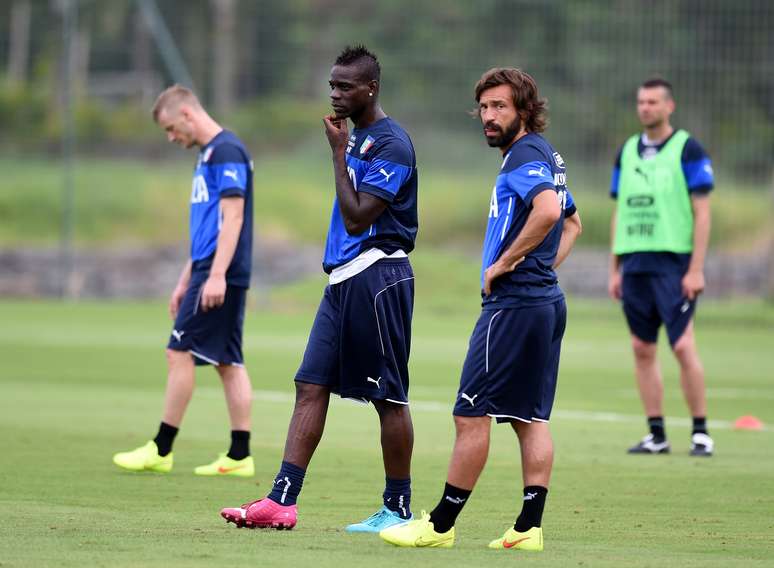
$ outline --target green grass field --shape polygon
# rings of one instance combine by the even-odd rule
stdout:
[[[689,429],[673,362],[665,355],[667,428],[673,444],[672,456],[627,456],[623,450],[645,432],[635,391],[623,321],[615,305],[569,299],[570,316],[552,425],[556,446],[555,469],[544,522],[546,552],[533,555],[486,550],[487,541],[500,535],[519,511],[521,488],[517,447],[508,427],[496,427],[489,464],[458,524],[458,542],[452,550],[405,550],[392,548],[371,535],[346,535],[342,526],[369,515],[380,503],[383,479],[374,410],[338,400],[332,405],[325,437],[311,465],[300,503],[300,525],[292,532],[237,530],[220,519],[218,509],[265,495],[279,462],[292,403],[292,377],[304,346],[319,287],[309,283],[284,293],[300,299],[292,311],[283,293],[272,299],[273,311],[249,310],[246,328],[246,357],[255,388],[253,451],[258,466],[255,480],[196,478],[190,470],[224,450],[228,433],[225,405],[214,372],[200,370],[197,389],[175,449],[176,467],[170,475],[132,474],[115,469],[110,459],[113,452],[137,446],[153,435],[161,409],[165,369],[163,346],[170,327],[162,303],[92,303],[0,302],[0,435],[3,457],[0,472],[0,566],[202,566],[225,565],[286,566],[506,566],[669,566],[692,567],[771,566],[774,550],[774,384],[771,380],[773,309],[762,304],[705,304],[699,312],[698,331],[708,376],[712,432],[717,444],[717,456],[703,460],[688,457]],[[450,412],[468,335],[477,312],[476,302],[424,306],[430,291],[419,284],[411,369],[416,442],[413,469],[413,510],[433,508],[442,488],[453,436]],[[734,432],[729,423],[741,414],[755,414],[770,426],[763,432]]]
[[[186,239],[193,153],[181,153],[175,162],[153,162],[81,158],[75,166],[75,241],[81,247],[173,245]],[[322,143],[302,147],[291,156],[283,154],[256,157],[254,216],[259,237],[316,243],[323,242],[329,222],[329,213],[334,193],[329,153]],[[499,160],[488,148],[480,148],[463,164],[420,163],[420,218],[419,247],[461,245],[479,250],[492,186]],[[61,233],[62,168],[55,160],[0,158],[0,168],[5,173],[0,184],[0,247],[37,246],[56,246]],[[759,189],[720,182],[713,198],[713,221],[712,240],[714,250],[746,250],[766,243],[771,231],[765,195]],[[607,195],[609,167],[585,171],[571,168],[569,182],[583,219],[584,233],[579,246],[608,247],[609,221],[613,203]]]

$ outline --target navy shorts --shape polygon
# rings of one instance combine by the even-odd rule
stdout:
[[[342,282],[326,287],[312,327],[301,365],[295,377],[295,381],[322,385],[343,397],[362,401],[383,400],[400,404],[408,404],[409,375],[408,371],[414,292],[414,275],[408,259],[382,259],[358,274]]]
[[[682,294],[682,274],[676,272],[664,274],[624,274],[622,284],[622,305],[631,333],[643,341],[653,343],[657,341],[659,326],[664,323],[670,344],[674,345],[684,333],[695,311],[696,300],[690,301]]]
[[[562,299],[553,303],[539,306],[482,311],[471,336],[453,414],[457,416],[477,417],[485,415],[496,418],[497,422],[547,422],[550,417],[556,389],[561,343],[566,324],[566,302]]]
[[[202,289],[208,276],[208,272],[200,273],[193,272],[185,295],[181,303],[167,348],[178,351],[187,351],[193,354],[196,365],[243,365],[242,338],[247,288],[228,285],[223,306],[204,312],[200,306]]]

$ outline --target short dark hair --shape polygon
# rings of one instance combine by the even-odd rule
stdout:
[[[335,60],[335,65],[348,66],[356,64],[360,67],[363,79],[370,81],[372,80],[379,81],[381,68],[377,57],[362,44],[358,44],[353,46],[347,45]]]
[[[520,117],[524,122],[524,126],[527,131],[538,133],[544,131],[547,125],[547,100],[539,97],[537,84],[529,74],[517,68],[492,68],[483,74],[475,87],[475,98],[478,103],[483,91],[502,85],[509,85],[512,92],[513,102]]]
[[[667,80],[663,78],[659,77],[653,77],[646,80],[641,84],[639,88],[654,88],[661,87],[665,89],[669,98],[674,98],[673,89],[672,84]]]

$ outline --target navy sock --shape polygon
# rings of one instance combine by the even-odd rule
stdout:
[[[443,533],[447,532],[454,526],[457,517],[460,513],[472,491],[461,489],[446,482],[443,495],[440,501],[436,507],[430,514],[430,519],[437,533]]]
[[[396,512],[404,519],[408,519],[411,515],[410,507],[411,491],[411,482],[410,478],[404,479],[392,479],[386,476],[386,486],[383,494],[384,506],[392,511]]]
[[[648,424],[650,431],[654,438],[654,442],[661,442],[665,441],[666,437],[665,430],[665,426],[663,416],[653,416],[648,418]]]
[[[548,489],[541,486],[528,486],[524,488],[524,494],[522,510],[514,525],[514,529],[519,532],[525,532],[533,527],[540,527],[542,522],[542,516]]]
[[[699,433],[708,434],[706,422],[706,417],[693,417],[693,423],[692,434]]]
[[[250,431],[233,430],[231,432],[231,445],[227,455],[230,458],[234,460],[240,460],[244,459],[250,455],[249,445]]]
[[[273,488],[267,497],[276,503],[287,506],[295,505],[303,484],[305,474],[305,470],[289,462],[283,461],[279,472],[275,478]]]
[[[158,433],[154,439],[158,449],[159,455],[163,457],[167,455],[171,452],[173,443],[179,429],[164,422],[161,421]]]

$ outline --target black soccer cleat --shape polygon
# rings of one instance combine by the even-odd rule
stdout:
[[[654,438],[653,434],[647,434],[639,443],[631,447],[626,452],[630,454],[667,454],[671,452],[669,442],[665,439],[658,441]]]

